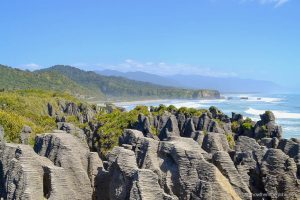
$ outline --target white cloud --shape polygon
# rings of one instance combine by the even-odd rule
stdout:
[[[140,71],[155,74],[161,75],[190,74],[201,75],[205,76],[216,77],[232,77],[237,76],[237,74],[233,72],[221,71],[212,69],[212,68],[193,65],[185,64],[171,64],[164,62],[141,62],[131,59],[126,59],[123,63],[115,64],[108,64],[110,65],[104,64],[100,64],[94,65],[99,68],[104,69],[116,70],[118,71],[125,72]]]
[[[242,4],[244,2],[253,2],[255,1],[261,4],[262,5],[269,5],[267,4],[271,5],[270,4],[274,5],[275,8],[279,7],[283,5],[288,2],[290,1],[288,0],[241,0]]]
[[[26,69],[33,71],[33,70],[37,70],[42,68],[44,67],[40,65],[35,63],[28,63],[30,64],[25,64],[20,67]]]

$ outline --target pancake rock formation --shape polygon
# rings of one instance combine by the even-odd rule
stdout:
[[[290,200],[300,199],[300,141],[296,139],[282,139],[281,127],[276,124],[274,116],[271,112],[267,112],[261,116],[261,120],[256,123],[249,120],[244,120],[242,115],[233,114],[231,119],[213,106],[208,112],[197,117],[165,112],[159,117],[139,115],[137,129],[125,129],[119,139],[119,145],[114,147],[102,161],[99,156],[100,152],[94,147],[93,130],[97,130],[100,125],[89,123],[90,130],[83,130],[69,123],[63,122],[58,122],[58,130],[36,136],[33,149],[27,142],[27,136],[31,132],[29,127],[23,128],[23,144],[6,143],[3,128],[0,127],[0,198],[11,200],[15,199],[36,200],[44,199],[57,200],[73,199],[84,200],[217,200],[283,199]],[[64,109],[68,113],[78,114],[78,108],[74,105],[68,103]],[[49,112],[53,114],[53,108],[49,107]],[[153,134],[153,126],[157,132]]]

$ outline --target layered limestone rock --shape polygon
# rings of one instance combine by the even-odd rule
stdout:
[[[4,129],[0,124],[0,142],[3,141],[4,141],[4,137],[5,133],[4,134]]]
[[[269,149],[264,156],[262,160],[261,167],[261,173],[264,186],[266,192],[271,199],[289,199],[293,200],[300,199],[300,188],[299,181],[297,178],[297,168],[294,159],[290,158],[279,149]]]
[[[214,154],[212,158],[213,162],[213,163],[228,180],[238,194],[245,199],[251,199],[252,194],[248,186],[243,180],[241,176],[235,166],[228,153],[223,151],[219,151],[215,153]]]
[[[196,131],[195,128],[195,126],[192,118],[188,118],[185,122],[184,127],[183,125],[183,130],[181,136],[184,137],[191,137],[191,134]]]
[[[49,159],[53,162],[55,166],[62,167],[64,171],[66,178],[66,184],[72,191],[76,191],[76,199],[90,199],[92,196],[92,191],[91,182],[88,173],[90,152],[87,144],[79,140],[75,137],[70,134],[68,134],[61,132],[57,132],[43,135],[38,135],[36,138],[36,143],[34,149],[36,153]]]
[[[160,132],[159,136],[158,136],[160,140],[162,140],[166,139],[171,136],[180,136],[180,132],[178,127],[178,123],[176,117],[174,115],[170,115],[167,120]]]
[[[21,131],[21,140],[22,144],[29,144],[29,141],[30,135],[32,131],[31,127],[27,126],[24,126]]]
[[[292,138],[290,139],[281,139],[278,143],[277,148],[280,149],[291,158],[293,158],[295,162],[297,165],[297,175],[300,176],[300,143],[299,139]]]
[[[7,144],[1,146],[0,155],[0,170],[1,186],[0,197],[10,200],[15,199],[33,200],[48,199],[52,200],[59,199],[66,199],[70,198],[77,199],[77,192],[72,189],[72,183],[68,182],[65,169],[55,166],[49,159],[37,155],[30,146],[26,145],[5,143]],[[89,197],[84,199],[90,199]]]
[[[101,197],[97,197],[97,193],[94,188],[97,188],[97,178],[104,166],[97,153],[90,152],[86,143],[85,143],[74,136],[63,131],[55,131],[55,132],[37,136],[34,149],[28,145],[18,144],[13,144],[1,142],[0,145],[0,197],[8,200],[17,199],[33,200],[48,199],[54,200],[59,199],[76,199],[80,200],[84,199],[88,200],[93,199],[101,199]]]
[[[141,132],[130,130],[126,130],[120,140],[120,144],[124,147],[115,147],[108,157],[108,165],[107,169],[99,179],[99,187],[108,189],[109,193],[104,199],[241,199],[238,193],[225,176],[220,172],[218,168],[206,160],[207,153],[202,149],[200,145],[191,138],[171,137],[164,141],[158,141],[144,137]],[[140,177],[140,181],[133,177]],[[148,177],[147,181],[141,177]]]
[[[229,148],[228,142],[226,136],[226,135],[218,133],[209,133],[204,136],[204,137],[202,145],[202,148],[209,153],[214,153],[218,151],[225,151],[227,152],[231,151],[230,146]]]
[[[266,148],[261,146],[253,139],[246,136],[240,136],[237,141],[236,143],[234,157],[234,162],[238,171],[240,174],[243,180],[243,182],[247,184],[253,194],[265,194],[264,186],[263,185],[260,174],[260,165],[264,155],[265,154],[267,149]]]
[[[267,137],[271,138],[275,137],[280,139],[282,136],[282,130],[281,126],[280,126],[275,123],[275,118],[274,114],[270,111],[266,111],[264,114],[260,115],[261,120],[257,122],[254,128],[254,137],[257,139],[259,139]]]
[[[109,200],[123,200],[128,199],[132,200],[161,199],[171,200],[175,199],[170,196],[164,193],[163,189],[161,189],[158,183],[158,178],[156,174],[150,170],[144,169],[139,169],[137,166],[135,154],[132,150],[128,150],[121,147],[115,147],[112,151],[108,156],[108,169],[101,174],[98,179],[98,199]],[[104,192],[103,188],[107,188]],[[99,193],[100,190],[104,193]]]
[[[84,141],[88,140],[87,139],[87,137],[84,131],[81,129],[77,127],[71,123],[62,122],[58,122],[57,125],[58,130],[61,130],[73,135],[79,138]]]
[[[201,116],[193,116],[189,113],[184,114],[174,111],[166,111],[160,116],[149,116],[139,115],[138,122],[134,127],[139,130],[125,129],[119,140],[119,146],[110,151],[106,157],[107,160],[102,162],[98,155],[100,146],[99,142],[101,135],[97,132],[103,124],[99,122],[87,122],[88,126],[82,130],[72,124],[63,122],[66,119],[58,117],[58,127],[62,130],[37,136],[34,152],[30,146],[5,143],[3,131],[0,126],[0,197],[7,199],[75,199],[124,200],[133,199],[144,200],[161,199],[165,200],[228,199],[287,199],[299,199],[300,151],[300,140],[294,139],[280,139],[281,133],[280,127],[276,125],[274,116],[270,111],[263,114],[259,122],[245,121],[241,115],[233,114],[231,119],[216,108],[211,107],[209,111],[205,111]],[[73,103],[61,102],[60,107],[64,114],[77,116],[80,121],[90,121],[82,118],[87,109]],[[23,128],[21,135],[23,143],[28,144],[29,129]],[[246,122],[252,124],[247,138],[244,132],[239,132]],[[57,116],[54,108],[48,105],[49,115]],[[235,141],[228,143],[228,133],[234,136]],[[231,133],[231,121],[235,131]],[[152,133],[159,133],[159,138]]]

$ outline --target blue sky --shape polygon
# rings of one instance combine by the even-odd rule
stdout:
[[[300,16],[300,1],[296,0],[28,0],[24,1],[16,0],[0,0],[0,63],[21,68],[35,69],[42,67],[48,67],[55,64],[68,64],[77,66],[83,69],[94,69],[109,68],[123,71],[138,70],[160,74],[188,73],[215,76],[234,76],[258,79],[271,80],[282,85],[298,87],[300,83]]]

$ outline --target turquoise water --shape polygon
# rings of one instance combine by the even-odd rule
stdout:
[[[227,115],[231,116],[231,112],[234,112],[242,114],[255,120],[259,120],[259,114],[263,113],[265,110],[269,110],[273,111],[277,119],[277,123],[281,125],[283,129],[283,138],[300,137],[300,95],[290,94],[276,94],[270,95],[248,94],[224,94],[224,99],[212,100],[169,100],[136,102],[120,103],[116,104],[123,107],[129,110],[133,109],[136,105],[158,106],[160,104],[170,105],[171,104],[176,105],[174,106],[179,107],[186,106],[184,107],[203,108],[208,108],[211,106],[215,106],[222,110]],[[246,97],[249,99],[241,99],[241,97]]]

